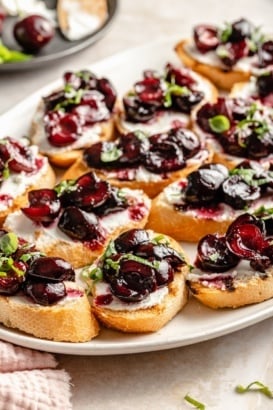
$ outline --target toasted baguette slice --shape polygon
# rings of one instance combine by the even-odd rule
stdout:
[[[9,214],[18,210],[22,207],[26,205],[28,201],[28,192],[32,190],[32,189],[49,188],[53,187],[56,181],[55,174],[51,166],[47,162],[44,168],[44,172],[42,172],[37,180],[32,184],[28,186],[23,193],[14,197],[12,201],[12,204],[8,206],[9,207],[0,211],[0,226],[2,226],[6,218]],[[17,193],[15,192],[6,192],[7,195]]]
[[[98,335],[99,329],[98,323],[92,313],[88,299],[83,290],[73,282],[65,282],[68,291],[71,290],[72,296],[54,305],[48,306],[44,306],[30,302],[25,296],[0,296],[0,322],[10,328],[15,328],[39,338],[67,342],[86,342]]]
[[[182,127],[187,128],[191,128],[191,114],[184,113],[179,111],[165,110],[157,111],[157,116],[148,122],[134,122],[126,120],[125,112],[121,100],[118,105],[116,120],[116,127],[121,134],[125,134],[129,132],[140,130],[149,134],[154,134],[166,132],[178,124]],[[194,106],[193,110],[196,111],[200,106],[206,102],[213,102],[217,100],[218,96],[218,91],[214,85],[206,78],[190,70],[183,68],[188,71],[192,79],[196,81],[196,90],[203,92],[204,96],[200,103]]]
[[[236,268],[234,271],[229,273],[229,277],[233,277],[233,283],[232,288],[227,289],[223,280],[223,285],[220,284],[222,279],[225,274],[219,274],[217,279],[217,274],[215,274],[215,286],[212,281],[206,281],[206,276],[203,271],[203,280],[201,271],[196,275],[193,273],[189,274],[187,278],[187,284],[194,297],[207,306],[214,309],[223,308],[235,308],[264,301],[273,297],[273,268],[271,267],[264,273],[256,272],[248,267],[244,266],[241,270]]]
[[[151,209],[146,227],[149,229],[155,230],[171,236],[178,241],[197,242],[202,237],[207,234],[217,232],[221,234],[224,234],[230,224],[234,219],[234,213],[230,213],[224,220],[221,216],[217,219],[205,217],[202,218],[200,215],[189,212],[185,212],[174,209],[176,208],[171,203],[166,200],[165,192],[164,191],[153,199]]]
[[[155,332],[159,330],[169,322],[183,307],[187,303],[188,297],[188,292],[183,279],[181,277],[181,273],[175,275],[173,282],[169,286],[169,292],[161,303],[152,307],[145,309],[141,309],[134,311],[116,311],[108,309],[104,307],[93,304],[92,307],[94,313],[97,317],[106,327],[116,329],[126,333],[140,333]]]
[[[60,30],[67,39],[72,41],[80,39],[90,34],[99,28],[105,21],[108,15],[107,4],[107,0],[58,0],[57,5],[57,13]]]
[[[223,68],[211,65],[206,64],[199,61],[190,54],[187,49],[191,41],[192,40],[186,39],[180,42],[175,46],[175,50],[178,56],[185,66],[190,68],[200,74],[207,78],[219,88],[225,90],[230,91],[233,85],[238,82],[243,82],[248,81],[251,75],[251,72],[234,69],[227,71]]]
[[[129,203],[128,207],[123,210],[104,216],[106,217],[99,218],[103,233],[103,239],[89,243],[86,241],[74,240],[60,231],[57,227],[56,223],[48,227],[43,227],[34,223],[23,214],[21,210],[9,215],[4,224],[6,230],[14,232],[19,236],[30,242],[34,242],[39,250],[43,252],[48,256],[55,256],[60,257],[68,261],[76,268],[82,267],[91,263],[99,256],[112,238],[124,231],[131,228],[142,228],[146,225],[151,204],[149,198],[141,191],[132,191],[124,189],[124,192]]]
[[[173,281],[168,286],[168,292],[159,303],[145,308],[137,308],[137,302],[135,310],[126,310],[126,308],[115,310],[107,308],[107,306],[96,304],[96,299],[93,297],[92,308],[94,313],[101,322],[107,327],[119,330],[128,333],[138,333],[153,332],[157,331],[169,322],[183,307],[187,303],[188,297],[187,287],[185,285],[185,277],[188,272],[188,266],[186,262],[179,270],[175,272]],[[174,249],[185,257],[185,263],[187,260],[181,247],[174,239],[166,236],[168,242],[168,246]],[[155,233],[149,230],[151,239],[159,234]]]
[[[52,147],[47,141],[43,125],[44,102],[41,102],[38,107],[33,119],[30,130],[30,137],[33,143],[39,146],[40,152],[48,157],[51,163],[56,166],[62,168],[67,168],[73,164],[81,155],[83,149],[91,144],[100,140],[109,140],[113,138],[114,134],[114,117],[112,117],[106,121],[100,122],[97,126],[93,126],[94,131],[93,135],[91,134],[87,141],[81,142],[81,138],[69,146],[64,148]]]

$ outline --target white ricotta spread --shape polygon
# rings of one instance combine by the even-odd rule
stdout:
[[[135,311],[141,309],[146,309],[160,304],[168,293],[168,286],[165,286],[156,290],[156,291],[149,294],[146,298],[139,302],[133,303],[127,303],[120,300],[115,296],[111,292],[109,284],[103,281],[99,281],[94,286],[94,297],[102,295],[112,294],[113,299],[110,304],[105,305],[105,308],[112,310],[119,311]]]
[[[81,7],[80,2],[71,0],[62,0],[62,9],[66,12],[67,16],[67,27],[64,32],[65,36],[71,41],[78,40],[90,34],[100,27],[101,23],[101,19],[96,15],[92,15],[84,11]]]
[[[61,242],[71,243],[72,239],[60,230],[57,225],[58,221],[56,220],[48,227],[42,227],[29,219],[21,211],[17,211],[8,215],[8,216],[5,222],[6,229],[14,232],[19,236],[30,242],[36,242],[37,249],[44,249],[57,243]],[[130,213],[130,207],[119,212],[115,212],[100,218],[100,221],[103,228],[109,233],[122,226],[127,226],[132,220]],[[137,207],[141,205],[141,209],[145,215],[149,212],[151,204],[150,199],[143,197],[143,192],[139,190],[122,189],[126,197],[131,198],[132,202],[132,209],[135,205]],[[91,217],[94,214],[90,214]]]
[[[33,137],[33,142],[39,146],[41,152],[50,155],[66,152],[76,149],[81,149],[99,141],[102,129],[101,125],[99,123],[92,126],[84,127],[82,135],[73,143],[63,147],[56,147],[50,144],[47,137],[44,127],[44,112],[42,107],[36,113],[34,119],[34,123],[36,128]]]
[[[11,198],[8,202],[4,201],[0,201],[0,211],[4,211],[12,205],[14,199],[19,196],[25,193],[28,187],[35,185],[38,180],[47,172],[48,168],[48,161],[46,158],[42,158],[43,163],[41,167],[38,172],[30,173],[23,172],[17,173],[10,171],[9,177],[3,181],[0,185],[0,195],[7,195]],[[37,158],[38,154],[38,147],[34,145],[29,147],[30,152],[31,151],[33,158]]]
[[[183,214],[196,218],[218,221],[219,222],[225,221],[230,219],[234,219],[243,213],[247,211],[244,210],[246,209],[240,210],[233,209],[230,205],[224,203],[220,203],[215,214],[213,213],[200,211],[199,207],[188,209],[183,210]],[[164,199],[168,204],[173,205],[185,205],[185,195],[181,187],[181,183],[187,185],[187,179],[184,179],[173,183],[166,187],[163,191],[163,195]],[[266,195],[257,200],[253,201],[251,205],[248,207],[247,212],[252,213],[256,210],[263,206],[269,209],[273,207],[273,199],[272,195]]]
[[[185,51],[192,57],[196,60],[207,65],[208,65],[220,68],[226,71],[227,67],[223,64],[216,54],[214,50],[204,53],[200,53],[193,42],[189,42],[189,43],[185,45]],[[245,57],[239,60],[231,69],[244,72],[256,72],[259,70],[253,66],[258,58],[254,55],[253,57]]]
[[[173,124],[180,124],[185,128],[189,126],[190,122],[190,116],[186,114],[180,112],[170,111],[163,111],[158,114],[158,116],[151,120],[146,123],[135,122],[126,121],[123,113],[121,119],[121,124],[123,128],[131,132],[132,131],[140,130],[149,134],[154,134],[168,131],[175,126]],[[209,82],[205,81],[197,74],[191,71],[189,71],[190,76],[197,82],[195,89],[204,93],[204,98],[201,103],[205,101],[210,101],[213,97],[211,88]]]
[[[225,290],[224,278],[227,277],[227,278],[232,277],[234,280],[234,285],[236,288],[236,282],[246,282],[256,277],[257,278],[262,277],[266,274],[271,276],[273,273],[273,267],[271,267],[264,272],[264,273],[254,270],[250,267],[250,262],[246,260],[241,260],[238,265],[234,268],[229,270],[222,273],[207,273],[195,268],[187,276],[187,280],[194,282],[200,282],[201,280],[203,286],[210,288],[214,288],[215,287],[219,288],[219,284],[217,284],[218,277],[220,281],[223,280],[221,289]]]
[[[108,175],[109,179],[114,178],[122,180],[134,181],[143,182],[157,182],[162,180],[162,175],[160,174],[153,173],[149,171],[144,167],[142,166],[138,166],[140,167],[130,169],[114,170],[109,172]]]

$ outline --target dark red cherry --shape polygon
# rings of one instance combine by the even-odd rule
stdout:
[[[16,23],[13,30],[14,37],[20,46],[25,50],[32,53],[36,53],[47,44],[51,41],[54,35],[54,29],[50,21],[44,17],[39,15],[29,15]]]
[[[8,137],[8,138],[4,139],[0,146],[0,157],[4,162],[8,163],[8,167],[14,172],[18,173],[23,171],[29,173],[35,170],[35,159],[33,158],[31,150],[26,146],[22,144],[18,141]]]
[[[209,234],[205,236],[199,241],[197,251],[197,257],[195,263],[196,266],[202,270],[212,272],[224,272],[236,266],[239,262],[240,258],[230,251],[226,243],[225,237],[216,235]]]
[[[59,198],[58,200],[57,193],[52,189],[39,189],[37,190],[33,190],[28,193],[29,206],[21,209],[24,214],[30,219],[35,222],[43,223],[47,224],[51,222],[57,217],[59,213],[61,208],[61,204]]]
[[[117,251],[121,253],[125,253],[129,252],[133,250],[139,245],[149,241],[149,235],[147,231],[143,229],[132,229],[130,230],[125,232],[115,239],[114,244]]]
[[[111,166],[116,165],[119,158],[119,154],[117,150],[117,144],[114,142],[109,142],[103,141],[105,142],[98,142],[85,149],[83,155],[83,159],[89,167],[94,168],[102,168]],[[107,156],[108,161],[103,161],[104,156]],[[111,153],[117,154],[112,156]]]
[[[141,101],[145,103],[161,106],[163,102],[163,98],[164,94],[161,81],[160,78],[150,77],[146,78],[144,78],[144,80],[138,82],[134,85],[135,91]]]
[[[251,224],[256,225],[261,231],[264,236],[266,233],[264,221],[260,218],[259,218],[252,214],[246,213],[244,213],[236,218],[230,225],[227,231],[226,235],[229,235],[232,231],[233,229],[238,227],[242,225],[246,225]]]
[[[247,57],[249,53],[249,46],[246,40],[241,40],[241,41],[233,43],[229,42],[222,46],[220,46],[224,48],[224,52],[222,53],[218,53],[218,55],[221,60],[226,66],[231,67],[239,60],[244,57]]]
[[[138,245],[134,252],[137,255],[144,258],[154,258],[157,260],[167,260],[172,267],[176,269],[186,263],[185,262],[176,250],[166,245],[162,244],[157,244],[150,242],[145,242]]]
[[[233,175],[228,178],[223,182],[222,187],[224,202],[230,205],[235,209],[244,209],[251,202],[260,198],[261,192],[260,187],[258,186],[248,184],[244,178],[239,175]]]
[[[189,88],[196,84],[196,80],[190,75],[190,71],[184,68],[180,67],[178,68],[173,66],[172,64],[168,63],[166,66],[166,72],[165,77],[167,81],[171,83],[173,82],[178,85],[182,87],[185,86]]]
[[[27,282],[24,288],[24,293],[32,299],[36,303],[46,306],[53,305],[66,296],[66,290],[65,286],[63,282],[55,283],[33,282]]]
[[[195,44],[198,49],[201,53],[205,53],[211,50],[212,50],[216,49],[219,44],[218,31],[217,27],[215,26],[203,24],[199,24],[194,27],[194,38]]]
[[[172,129],[168,134],[168,135],[167,139],[175,143],[181,148],[182,148],[185,159],[193,157],[201,148],[201,143],[199,137],[193,132],[180,127],[178,128]]]
[[[95,90],[87,91],[83,94],[80,104],[79,104],[72,108],[71,113],[77,114],[76,117],[80,119],[82,124],[87,125],[92,125],[98,122],[104,121],[109,119],[110,115],[109,111],[105,103],[103,94]]]
[[[97,82],[97,88],[104,96],[105,103],[110,112],[111,111],[112,111],[114,107],[116,101],[117,95],[117,93],[113,85],[108,79],[104,78],[100,78]]]
[[[272,40],[268,40],[263,43],[258,50],[259,64],[260,67],[265,67],[273,64],[273,42]]]
[[[155,269],[142,262],[132,260],[125,258],[120,261],[118,273],[110,277],[106,275],[106,280],[109,281],[113,294],[121,300],[127,302],[137,302],[142,300],[150,293],[156,290],[156,273]]]
[[[37,282],[41,281],[52,282],[71,281],[75,281],[75,272],[70,263],[61,258],[55,257],[39,257],[32,262],[28,270],[28,277]]]
[[[182,149],[175,143],[167,140],[161,142],[159,137],[159,142],[152,143],[149,150],[146,154],[145,161],[145,167],[150,171],[156,173],[161,173],[174,171],[183,168],[185,165],[185,161]]]
[[[119,162],[123,164],[135,164],[140,162],[142,157],[149,148],[149,143],[148,138],[146,138],[144,134],[140,134],[140,135],[136,132],[132,132],[127,134],[120,137],[119,145],[122,150],[122,155],[119,159]]]
[[[264,73],[263,73],[257,77],[256,83],[257,85],[258,93],[260,97],[265,97],[270,94],[273,93],[273,71],[268,71]]]
[[[237,42],[243,40],[247,38],[251,38],[253,33],[255,29],[254,25],[248,20],[244,18],[241,18],[233,23],[231,26],[231,33],[229,37],[228,38],[229,41],[233,42]]]
[[[24,280],[24,276],[20,276],[13,274],[15,275],[8,275],[5,277],[0,277],[0,294],[5,295],[13,295],[17,293],[21,286]]]
[[[147,122],[153,118],[157,109],[157,104],[153,104],[142,101],[140,99],[138,96],[132,95],[134,96],[127,96],[123,98],[123,107],[124,105],[125,116],[126,120],[133,122]]]
[[[266,241],[259,227],[253,224],[243,224],[238,226],[233,227],[226,235],[226,243],[229,248],[233,253],[241,258],[250,260],[259,258],[263,250],[268,247],[268,241]]]
[[[82,241],[90,241],[95,240],[99,242],[104,240],[104,236],[103,231],[100,225],[99,220],[96,215],[92,213],[88,213],[75,207],[72,206],[65,208],[59,220],[58,224],[58,228],[67,235],[71,238]]]
[[[79,137],[81,133],[81,128],[80,121],[79,117],[75,114],[71,113],[63,113],[59,111],[51,111],[46,114],[44,119],[49,141],[53,146],[59,147],[66,146],[76,141]]]

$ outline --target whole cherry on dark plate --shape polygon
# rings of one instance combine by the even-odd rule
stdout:
[[[39,15],[34,14],[26,17],[20,20],[14,25],[13,32],[15,38],[19,45],[26,51],[32,53],[36,53],[47,44],[51,41],[54,36],[55,31],[50,21],[44,17]]]

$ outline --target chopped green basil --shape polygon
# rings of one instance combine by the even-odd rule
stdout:
[[[222,133],[230,129],[230,122],[228,118],[224,115],[216,115],[208,120],[211,130],[216,133]]]
[[[65,89],[66,97],[64,101],[62,101],[55,106],[54,109],[55,111],[64,110],[65,110],[66,107],[70,105],[78,105],[80,102],[84,93],[84,90],[82,89],[75,90],[73,87],[68,84],[66,84]]]
[[[188,87],[184,86],[179,86],[179,85],[166,82],[167,88],[166,92],[165,90],[164,101],[164,107],[166,107],[167,108],[172,106],[172,97],[173,95],[177,96],[188,95],[190,94],[190,91]]]
[[[106,162],[112,162],[116,160],[122,155],[122,151],[116,146],[111,146],[111,149],[101,152],[101,157],[100,155],[101,161]]]
[[[103,273],[101,268],[100,267],[96,267],[94,268],[90,271],[89,272],[89,278],[96,282],[99,281],[101,281],[103,278]]]
[[[11,255],[12,254],[17,250],[18,246],[18,237],[13,233],[7,233],[0,238],[0,248],[3,253],[7,255]]]
[[[265,395],[270,398],[273,398],[273,392],[269,387],[258,381],[254,381],[245,387],[241,385],[237,385],[234,390],[238,393],[245,393],[251,391],[256,391],[261,393]]]
[[[60,196],[65,192],[69,192],[73,191],[76,187],[76,180],[72,179],[68,179],[70,180],[64,180],[62,181],[54,187],[54,189],[56,192],[58,196]]]
[[[186,396],[185,394],[184,400],[189,403],[193,405],[196,409],[201,410],[205,410],[205,405],[202,403],[193,398],[187,394]]]
[[[220,41],[224,43],[226,43],[229,39],[232,33],[232,25],[229,23],[225,23],[225,26],[221,32],[220,30]]]
[[[110,241],[105,251],[103,257],[105,258],[103,259],[110,257],[110,256],[115,254],[117,253],[115,247],[114,241]]]
[[[26,262],[27,262],[32,258],[37,256],[38,257],[45,256],[45,255],[38,251],[34,252],[31,252],[23,254],[20,258],[21,261]]]

